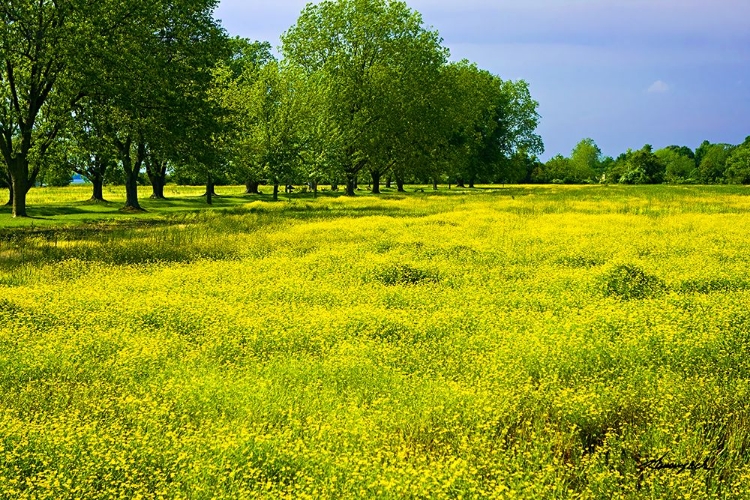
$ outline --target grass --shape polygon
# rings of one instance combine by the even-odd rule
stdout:
[[[26,230],[5,213],[0,219],[0,324],[0,498],[746,498],[750,493],[750,350],[749,191],[741,187],[573,186],[487,188],[357,197],[295,195],[276,203],[244,197],[236,187],[212,210],[202,210],[199,187],[174,194],[166,209],[154,202],[146,216],[119,215],[117,202],[87,215],[63,212],[84,191],[34,190],[33,210],[61,210]]]

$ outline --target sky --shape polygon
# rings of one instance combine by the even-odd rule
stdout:
[[[583,138],[592,138],[606,155],[615,157],[630,148],[638,149],[649,143],[656,149],[673,144],[696,148],[703,140],[739,144],[750,134],[750,0],[407,0],[408,6],[421,13],[426,26],[439,32],[453,60],[467,59],[504,79],[529,81],[532,97],[539,102],[540,125],[537,131],[545,143],[544,160],[559,153],[567,156]],[[277,48],[280,35],[294,24],[306,0],[221,0],[215,14],[230,35],[268,41]]]

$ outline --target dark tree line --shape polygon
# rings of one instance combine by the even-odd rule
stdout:
[[[472,184],[491,178],[514,178],[513,167],[518,160],[541,153],[543,145],[535,130],[539,117],[525,81],[508,82],[467,62],[448,63],[448,52],[437,33],[425,27],[419,14],[402,2],[387,0],[337,0],[308,5],[282,39],[282,59],[276,60],[268,43],[228,38],[213,16],[216,0],[70,0],[46,1],[10,0],[0,5],[0,150],[3,160],[0,179],[7,186],[14,216],[26,216],[26,193],[37,183],[63,184],[75,172],[93,184],[92,201],[103,202],[104,182],[120,182],[126,186],[126,210],[140,210],[138,184],[151,184],[153,198],[162,198],[168,177],[205,183],[209,203],[217,182],[243,182],[253,194],[261,182],[273,183],[275,195],[281,185],[294,182],[342,184],[350,196],[365,178],[377,194],[382,181],[402,187],[413,179]]]

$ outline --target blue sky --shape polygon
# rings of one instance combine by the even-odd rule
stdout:
[[[741,143],[750,131],[750,0],[411,0],[406,3],[422,14],[426,25],[439,31],[454,60],[466,58],[505,79],[524,79],[530,83],[532,95],[540,104],[540,129],[546,148],[543,160],[558,153],[568,155],[579,140],[591,136],[606,155],[615,156],[629,148],[637,149],[648,143],[657,148],[675,144],[696,148],[704,139],[714,142]],[[280,44],[279,36],[294,23],[307,2],[302,0],[221,0],[216,15],[230,34]]]

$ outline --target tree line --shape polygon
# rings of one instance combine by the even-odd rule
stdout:
[[[404,183],[416,179],[472,185],[486,177],[503,178],[520,158],[531,158],[543,151],[542,139],[534,133],[540,117],[526,81],[507,81],[467,61],[451,62],[438,32],[425,26],[420,14],[398,0],[332,0],[308,5],[282,39],[279,58],[273,53],[270,43],[229,37],[213,16],[216,0],[10,0],[0,4],[0,148],[5,168],[0,169],[0,180],[8,189],[14,216],[26,216],[26,194],[37,183],[67,182],[75,172],[93,185],[92,201],[103,201],[103,183],[116,182],[126,185],[126,210],[140,210],[137,186],[145,182],[152,186],[154,198],[163,198],[167,178],[205,184],[209,204],[216,182],[241,182],[254,194],[261,183],[273,184],[275,196],[281,184],[306,183],[314,190],[324,181],[353,195],[359,182],[367,180],[377,194],[382,180],[403,189]]]
[[[594,141],[588,138],[579,142],[568,157],[556,155],[545,163],[530,163],[526,173],[528,182],[549,183],[594,183],[651,184],[659,183],[682,184],[750,184],[750,135],[738,146],[722,143],[716,144],[705,141],[694,150],[686,146],[671,145],[656,151],[648,144],[638,150],[629,150],[616,158],[604,156]]]
[[[273,197],[286,184],[307,184],[315,193],[322,182],[353,195],[361,182],[378,194],[383,183],[401,189],[409,182],[470,186],[490,182],[750,182],[747,141],[737,146],[705,143],[695,150],[675,146],[654,152],[650,146],[605,159],[592,139],[583,140],[568,158],[559,155],[542,164],[538,158],[545,148],[536,130],[539,116],[527,82],[504,80],[468,61],[453,62],[437,31],[425,26],[419,13],[396,0],[328,0],[306,6],[295,24],[282,35],[278,57],[268,42],[229,37],[213,15],[217,0],[9,0],[0,4],[0,117],[0,184],[7,186],[14,216],[26,216],[26,194],[36,184],[68,183],[73,172],[92,183],[92,201],[103,201],[104,183],[124,184],[126,192],[125,210],[140,210],[138,184],[152,185],[152,198],[163,198],[167,180],[206,185],[206,200],[210,204],[216,183],[243,183],[251,195],[264,183],[273,185]]]

